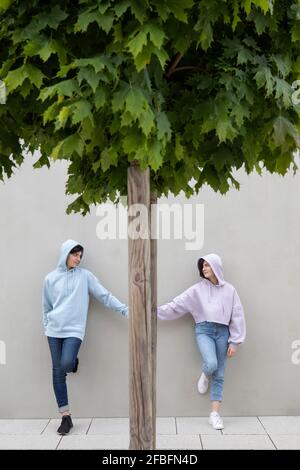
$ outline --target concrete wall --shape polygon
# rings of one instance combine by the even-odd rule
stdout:
[[[222,257],[225,270],[225,278],[236,287],[244,305],[247,321],[247,339],[235,358],[228,362],[225,380],[223,415],[300,414],[300,366],[292,361],[292,342],[300,338],[300,270],[300,204],[300,173],[294,177],[291,173],[285,178],[267,174],[261,177],[255,174],[248,176],[240,170],[236,175],[241,183],[241,191],[233,190],[224,197],[205,187],[200,195],[187,201],[184,197],[162,199],[161,202],[204,204],[204,244],[201,250],[186,250],[186,240],[160,240],[158,246],[158,291],[160,304],[168,301],[198,280],[196,261],[201,254],[216,252]],[[0,418],[55,417],[57,412],[52,386],[50,356],[41,321],[41,290],[44,276],[56,266],[61,243],[68,238],[79,240],[85,247],[83,266],[91,270],[121,300],[127,303],[127,240],[98,240],[95,230],[99,221],[94,207],[87,217],[64,214],[67,203],[72,200],[64,195],[66,164],[58,161],[51,169],[32,170],[32,164],[36,159],[28,155],[25,163],[11,179],[0,185],[0,383]],[[128,325],[126,319],[91,301],[86,336],[80,352],[80,368],[78,373],[68,375],[69,393],[73,416],[123,417],[128,415]],[[195,343],[193,317],[187,316],[176,321],[159,323],[158,336],[157,415],[206,416],[209,409],[209,396],[199,396],[196,386],[201,367],[201,359]]]

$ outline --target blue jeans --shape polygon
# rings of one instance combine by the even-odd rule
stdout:
[[[229,332],[229,329],[227,325],[204,321],[205,322],[197,323],[195,328],[197,344],[203,359],[203,371],[211,380],[211,388],[210,395],[211,401],[222,401],[225,368],[227,356]]]
[[[53,369],[53,383],[54,391],[59,409],[60,412],[67,411],[69,410],[68,398],[66,380],[67,373],[72,372],[75,366],[77,355],[82,342],[79,338],[73,337],[62,338],[52,337],[47,337],[50,349]]]

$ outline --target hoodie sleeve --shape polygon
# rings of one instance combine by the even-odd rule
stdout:
[[[246,333],[246,325],[245,321],[244,310],[241,302],[236,290],[235,289],[234,294],[232,312],[230,321],[229,326],[229,337],[228,341],[233,347],[237,347],[237,345],[243,343],[245,339]]]
[[[88,271],[88,288],[89,292],[92,296],[106,307],[116,311],[127,318],[128,318],[128,307],[124,304],[120,302],[117,298],[113,296],[111,292],[109,291],[103,286],[101,284],[95,275]]]
[[[159,319],[164,320],[171,320],[179,318],[183,316],[188,313],[191,313],[191,287],[181,294],[174,298],[171,302],[157,308],[157,315]]]
[[[47,279],[44,280],[43,289],[42,303],[43,305],[43,322],[44,328],[45,330],[48,322],[48,314],[52,309],[53,307],[50,298],[49,283]]]

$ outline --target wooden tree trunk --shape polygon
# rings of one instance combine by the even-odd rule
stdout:
[[[146,238],[131,239],[130,226],[133,218],[129,213],[128,220],[129,229],[128,238],[129,262],[129,307],[130,311],[129,320],[130,324],[129,331],[129,388],[130,444],[129,449],[153,449],[155,445],[155,398],[153,401],[153,392],[155,392],[153,363],[154,351],[156,347],[153,341],[152,308],[155,299],[151,293],[151,247],[150,232]],[[128,211],[133,204],[142,204],[147,211],[148,230],[150,231],[150,170],[141,171],[138,166],[133,164],[128,170]]]
[[[157,249],[156,226],[156,220],[157,212],[156,208],[157,202],[157,198],[156,194],[151,192],[150,194],[151,210],[151,234],[156,237],[154,239],[152,236],[150,245],[151,247],[151,301],[152,313],[151,324],[152,336],[151,340],[152,354],[152,419],[153,417],[152,426],[153,433],[152,440],[152,449],[156,449],[156,368],[157,346]]]

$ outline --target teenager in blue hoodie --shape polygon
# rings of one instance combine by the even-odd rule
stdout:
[[[57,432],[62,435],[67,434],[73,426],[68,399],[66,379],[67,373],[77,371],[78,363],[77,355],[85,334],[90,294],[107,307],[118,312],[128,318],[128,307],[117,299],[104,287],[100,283],[94,274],[87,270],[79,267],[84,249],[79,243],[73,240],[67,240],[62,244],[59,261],[57,268],[45,277],[43,288],[43,316],[44,330],[48,340],[51,354],[53,369],[53,386],[59,411],[62,415],[62,422]]]

